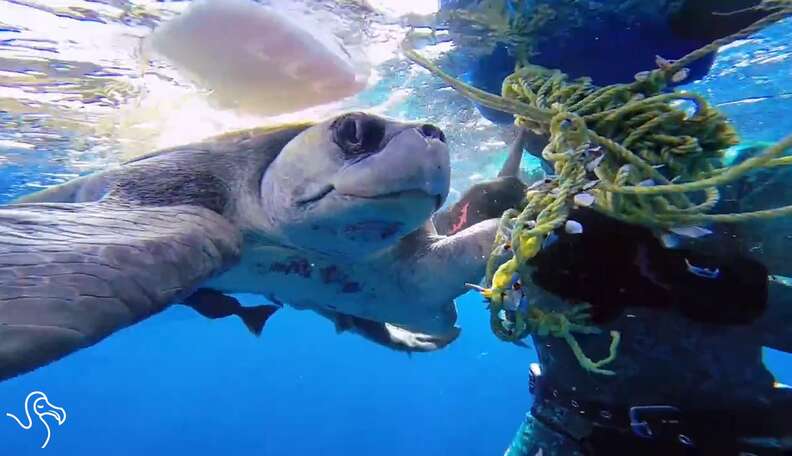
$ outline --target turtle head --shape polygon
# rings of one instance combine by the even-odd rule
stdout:
[[[269,231],[287,245],[338,256],[367,255],[390,247],[425,223],[444,202],[448,194],[450,177],[449,154],[442,131],[433,125],[399,122],[363,113],[349,113],[308,128],[287,144],[266,171],[262,180],[262,201]]]

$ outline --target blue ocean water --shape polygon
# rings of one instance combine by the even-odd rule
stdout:
[[[114,335],[101,343],[34,372],[0,384],[0,455],[138,455],[142,454],[241,455],[500,455],[532,402],[528,389],[528,364],[536,359],[533,350],[501,342],[491,334],[484,305],[478,296],[470,293],[458,300],[462,330],[461,338],[443,351],[410,356],[382,349],[352,335],[337,335],[331,324],[309,312],[282,309],[269,322],[260,339],[251,335],[238,319],[207,320],[190,309],[178,305],[157,316]],[[766,39],[721,54],[709,78],[690,86],[719,103],[747,140],[775,140],[792,131],[791,102],[788,88],[792,67],[786,41],[792,30],[788,22],[767,32]],[[58,142],[50,142],[50,148],[37,148],[43,160],[16,163],[13,158],[24,153],[11,147],[1,149],[8,162],[0,162],[0,203],[32,188],[25,184],[44,185],[62,180],[64,174],[84,172],[47,157],[62,157],[66,153]],[[22,431],[5,413],[22,414],[24,398],[35,389],[45,392],[53,404],[65,408],[68,420],[61,426],[53,425],[52,443],[42,451],[43,428]],[[764,359],[779,381],[792,384],[792,360],[789,355],[767,350]],[[243,305],[263,304],[261,296],[242,295]],[[502,151],[488,158],[496,170]]]
[[[461,300],[461,324],[465,329],[460,339],[442,352],[412,356],[391,352],[349,335],[337,336],[331,324],[307,312],[284,310],[273,317],[259,340],[251,335],[237,319],[208,321],[186,307],[174,307],[163,314],[121,332],[102,343],[39,371],[0,384],[0,410],[20,414],[24,398],[32,389],[45,391],[54,405],[65,407],[68,417],[64,426],[55,429],[48,452],[61,455],[102,454],[124,455],[161,454],[371,455],[492,454],[502,451],[531,402],[527,390],[527,366],[534,356],[530,350],[500,343],[490,334],[480,299],[470,294]],[[11,421],[0,420],[0,440],[4,454],[38,454],[43,430],[22,431]],[[244,296],[244,304],[261,303],[258,297]]]

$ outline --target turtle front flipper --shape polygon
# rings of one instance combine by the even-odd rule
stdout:
[[[450,236],[436,238],[424,251],[417,254],[414,259],[414,264],[409,273],[414,289],[428,300],[444,304],[466,292],[466,283],[478,283],[484,276],[488,259],[492,251],[499,220],[489,219],[474,225]]]
[[[92,345],[116,331],[161,311],[169,304],[189,295],[204,281],[238,261],[241,247],[241,233],[216,212],[195,206],[145,207],[104,202],[75,204],[42,203],[13,205],[0,208],[0,381],[45,365],[79,349]]]
[[[366,339],[377,344],[398,351],[409,352],[428,352],[438,350],[443,348],[455,340],[459,335],[461,331],[458,327],[451,327],[445,334],[439,335],[426,334],[410,331],[392,324],[374,321],[336,312],[324,311],[319,313],[335,322],[337,333],[350,332],[360,335]]]

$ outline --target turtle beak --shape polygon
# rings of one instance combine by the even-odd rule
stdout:
[[[428,124],[421,126],[413,126],[406,128],[391,138],[380,151],[344,169],[334,184],[335,189],[343,194],[369,198],[409,192],[419,192],[433,198],[435,206],[443,204],[448,196],[450,184],[450,161],[448,148],[445,142],[445,137],[439,129]]]

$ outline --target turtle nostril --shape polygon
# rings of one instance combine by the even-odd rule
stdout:
[[[420,132],[424,137],[432,139],[436,139],[444,143],[447,142],[444,133],[437,127],[433,125],[429,124],[423,124],[420,128]]]

